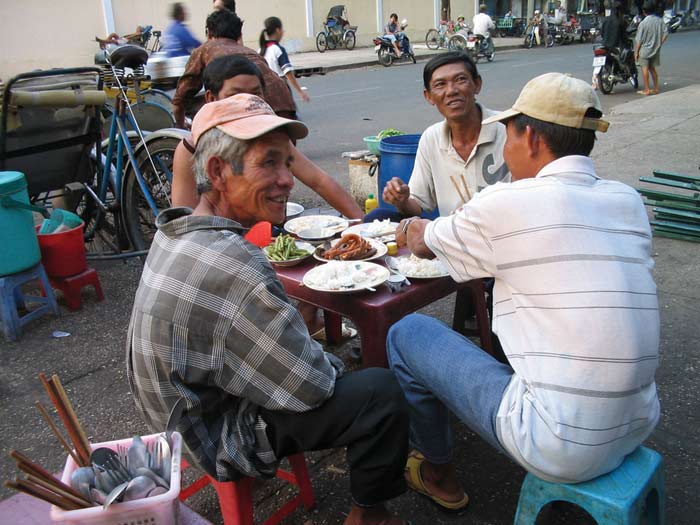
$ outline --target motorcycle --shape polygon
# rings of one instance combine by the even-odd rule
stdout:
[[[562,45],[566,45],[572,43],[576,39],[581,39],[581,29],[576,23],[556,25],[551,23],[548,26],[548,34],[551,34],[553,38],[553,44]],[[548,47],[552,47],[547,41]]]
[[[615,84],[630,82],[636,90],[638,87],[638,73],[635,62],[631,42],[627,42],[627,45],[621,49],[614,48],[610,49],[600,46],[594,47],[594,58],[593,63],[594,75],[597,79],[597,83],[602,93],[607,95],[611,93]]]
[[[681,25],[682,18],[674,13],[671,9],[664,11],[663,20],[666,25],[668,32],[672,33],[676,32]]]
[[[397,38],[397,43],[402,51],[401,57],[397,56],[394,46],[389,37],[385,36],[379,36],[373,39],[378,58],[379,63],[385,67],[391,66],[394,61],[402,59],[411,60],[415,65],[416,61],[414,52],[407,35],[403,31],[407,26],[406,20],[402,20],[401,25],[401,31]]]
[[[449,39],[448,46],[448,51],[461,51],[469,54],[476,64],[480,58],[486,58],[489,62],[493,61],[495,54],[495,46],[491,37],[486,38],[482,35],[477,35],[471,32],[461,31]]]
[[[523,43],[523,46],[529,49],[538,45],[538,40],[537,35],[541,33],[541,28],[544,22],[541,22],[534,24],[531,21],[528,25],[525,31],[525,35]],[[548,27],[545,35],[540,38],[539,44],[544,45],[551,48],[554,44],[554,33],[552,28]]]

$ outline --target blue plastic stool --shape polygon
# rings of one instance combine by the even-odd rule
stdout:
[[[639,525],[645,510],[648,517],[647,525],[663,525],[665,521],[664,505],[665,495],[662,462],[662,458],[657,452],[640,446],[632,454],[628,455],[620,466],[612,472],[589,481],[577,484],[560,484],[544,481],[528,473],[522,485],[514,525],[535,525],[536,519],[541,509],[551,501],[565,501],[575,504],[587,511],[596,521],[598,525]]]
[[[38,264],[26,270],[10,275],[0,276],[0,316],[5,337],[10,340],[15,341],[20,337],[22,326],[46,313],[53,313],[57,316],[61,315],[49,280],[41,263]],[[39,279],[46,295],[45,297],[23,294],[22,285],[35,279]],[[40,302],[41,306],[20,317],[18,311],[20,307],[25,308],[28,302]]]

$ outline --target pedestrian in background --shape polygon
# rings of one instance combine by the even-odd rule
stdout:
[[[264,28],[260,35],[259,41],[260,47],[260,53],[265,59],[269,67],[273,72],[277,73],[280,78],[286,79],[288,87],[292,86],[306,103],[310,100],[308,96],[298,83],[294,74],[294,69],[290,61],[286,49],[279,44],[284,34],[281,20],[277,17],[272,16],[267,18],[264,22]]]
[[[166,29],[164,33],[164,39],[163,50],[167,53],[167,57],[189,56],[193,50],[202,44],[197,38],[196,39],[184,23],[187,17],[185,6],[178,2],[171,5],[171,17],[173,21]]]
[[[638,93],[646,96],[659,93],[659,81],[656,69],[660,64],[660,51],[661,47],[668,37],[667,29],[662,19],[656,13],[656,8],[654,2],[646,2],[642,9],[645,18],[640,23],[637,30],[635,49],[635,59],[637,63],[642,69],[642,73],[644,89]],[[654,89],[650,90],[649,75],[653,79]]]

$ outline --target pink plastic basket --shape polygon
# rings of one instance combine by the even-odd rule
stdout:
[[[70,525],[172,525],[178,523],[179,503],[178,499],[181,484],[180,471],[181,462],[182,440],[180,434],[176,432],[172,434],[173,449],[172,456],[170,489],[164,494],[138,500],[113,504],[105,511],[102,506],[70,511],[66,511],[52,505],[50,514],[52,522]],[[62,476],[62,482],[70,484],[71,473],[78,467],[69,455]],[[133,440],[129,439],[93,444],[92,448],[106,447],[116,451],[117,445],[129,445]],[[153,441],[161,434],[154,434],[142,438],[145,443]]]

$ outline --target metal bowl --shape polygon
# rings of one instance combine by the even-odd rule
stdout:
[[[305,208],[301,205],[297,203],[291,202],[287,202],[286,207],[286,219],[288,220],[299,216],[303,212]]]

